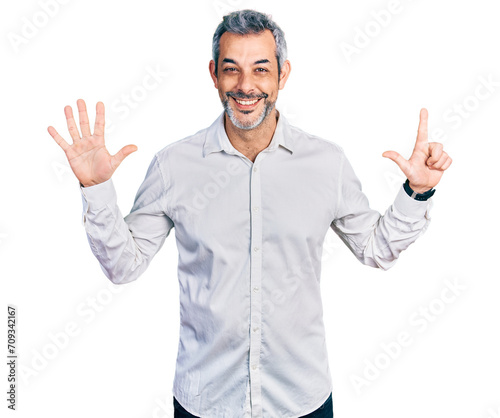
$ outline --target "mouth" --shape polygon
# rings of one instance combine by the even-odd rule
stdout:
[[[262,99],[263,98],[259,98],[251,100],[247,100],[237,99],[231,96],[231,99],[235,102],[236,106],[236,108],[243,110],[252,110],[256,108],[258,104]]]

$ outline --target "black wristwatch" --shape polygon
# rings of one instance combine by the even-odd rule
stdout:
[[[427,191],[424,193],[420,194],[413,191],[409,185],[409,180],[407,179],[405,183],[403,185],[404,189],[409,196],[414,199],[418,201],[425,201],[427,200],[434,195],[435,191],[435,189],[431,189]]]

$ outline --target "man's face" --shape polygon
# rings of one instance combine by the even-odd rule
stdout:
[[[266,30],[258,34],[241,35],[225,32],[220,39],[220,51],[218,67],[218,77],[215,76],[215,63],[210,61],[210,71],[224,108],[232,123],[238,128],[247,130],[256,128],[271,114],[278,96],[278,90],[284,87],[290,69],[288,60],[284,65],[280,77],[278,77],[278,63],[276,57],[276,44],[271,31]]]

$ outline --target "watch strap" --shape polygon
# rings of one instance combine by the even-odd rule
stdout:
[[[416,192],[412,189],[411,188],[409,184],[409,180],[407,179],[403,185],[404,189],[408,195],[409,196],[415,200],[420,201],[425,201],[427,200],[434,195],[435,191],[435,189],[433,188],[429,190],[424,193],[420,193],[420,194]]]

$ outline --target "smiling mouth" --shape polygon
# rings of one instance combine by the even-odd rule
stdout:
[[[235,99],[236,102],[243,105],[252,105],[259,101],[261,99],[257,99],[249,101]]]
[[[244,110],[246,110],[253,109],[258,103],[262,98],[259,98],[251,100],[247,100],[237,99],[233,97],[231,97],[236,103],[237,108]]]

